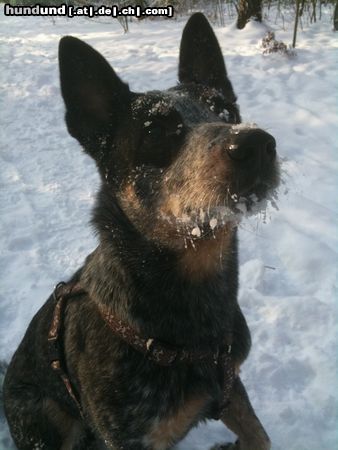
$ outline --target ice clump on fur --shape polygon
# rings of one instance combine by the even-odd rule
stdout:
[[[209,223],[209,225],[212,230],[217,226],[218,222],[219,221],[215,218],[212,218]]]
[[[251,122],[252,123],[243,123],[235,124],[231,126],[231,131],[235,133],[237,133],[244,130],[255,129],[259,128],[257,127],[259,126],[255,123]]]
[[[262,219],[264,223],[272,216],[272,210],[278,210],[277,203],[277,191],[271,191],[265,199],[259,199],[254,193],[247,197],[239,197],[235,194],[229,193],[233,202],[233,206],[218,206],[206,208],[200,208],[197,210],[190,210],[189,213],[185,211],[178,216],[170,216],[162,214],[161,217],[168,222],[176,225],[178,230],[183,229],[187,234],[196,239],[200,238],[208,231],[214,232],[218,229],[228,224],[234,226],[239,225],[243,218],[248,218],[254,216]]]
[[[202,236],[201,235],[201,231],[199,227],[200,226],[197,226],[193,228],[191,232],[191,235],[198,237]]]

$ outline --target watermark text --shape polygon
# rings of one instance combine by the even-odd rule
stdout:
[[[46,6],[38,3],[32,6],[16,6],[5,3],[4,8],[4,14],[7,16],[52,16],[75,17],[79,17],[83,16],[90,17],[96,17],[101,16],[117,18],[130,16],[139,18],[144,17],[160,17],[162,16],[172,18],[174,14],[174,8],[170,5],[163,7],[152,7],[130,6],[120,7],[116,5],[106,6],[95,6],[90,4],[81,6],[62,4],[58,6]]]

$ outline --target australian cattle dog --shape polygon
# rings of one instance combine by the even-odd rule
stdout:
[[[233,88],[228,78],[222,54],[215,35],[203,14],[195,13],[184,27],[179,53],[178,85],[166,90],[135,93],[117,75],[105,59],[89,45],[73,37],[62,37],[59,49],[61,89],[66,111],[66,122],[69,132],[95,161],[102,180],[92,220],[99,238],[99,245],[87,258],[84,264],[67,283],[59,283],[52,295],[34,317],[8,368],[4,386],[5,411],[14,441],[19,450],[45,449],[80,450],[108,449],[115,450],[165,450],[175,445],[197,424],[209,418],[218,418],[239,437],[235,443],[219,444],[215,448],[245,450],[270,450],[270,440],[255,414],[239,376],[239,369],[250,349],[250,333],[237,301],[238,277],[237,228],[242,210],[268,197],[278,185],[278,168],[275,138],[260,128],[242,123]]]

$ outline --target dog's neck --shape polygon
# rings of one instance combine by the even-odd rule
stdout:
[[[81,275],[81,283],[88,292],[92,301],[106,304],[115,315],[135,328],[138,332],[163,339],[179,345],[195,345],[217,340],[232,326],[232,314],[236,304],[237,282],[237,272],[236,235],[235,230],[227,239],[233,241],[225,246],[233,249],[232,253],[221,259],[217,240],[212,240],[208,251],[208,243],[202,243],[193,249],[186,249],[178,254],[145,241],[123,223],[122,228],[116,223],[104,224],[100,222],[101,243],[92,255],[87,260]],[[206,268],[199,279],[197,275],[204,263]]]

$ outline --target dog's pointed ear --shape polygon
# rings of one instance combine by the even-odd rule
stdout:
[[[123,83],[106,60],[95,50],[91,46],[76,38],[67,35],[61,39],[59,46],[59,59],[61,90],[66,108],[66,121],[70,134],[79,140],[88,152],[92,154],[96,150],[88,148],[92,139],[101,135],[106,132],[112,133],[120,116],[128,103],[130,96],[129,86]]]
[[[206,17],[201,13],[195,13],[189,19],[183,31],[180,48],[179,65],[179,81],[182,83],[196,83],[215,88],[222,91],[230,102],[235,102],[236,98],[230,80],[228,79],[223,56],[217,39]]]

